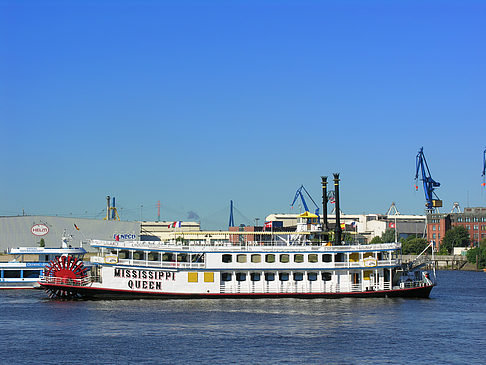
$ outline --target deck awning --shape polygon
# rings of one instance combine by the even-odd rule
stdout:
[[[318,216],[314,214],[309,212],[310,211],[307,211],[299,215],[299,217],[308,218],[318,218]]]

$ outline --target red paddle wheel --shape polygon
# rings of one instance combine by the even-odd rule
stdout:
[[[69,256],[60,256],[50,261],[44,270],[44,275],[47,283],[53,283],[57,285],[67,285],[65,286],[81,285],[81,280],[86,278],[88,269],[84,265],[83,261],[75,257]],[[65,288],[58,288],[44,287],[48,295],[52,299],[73,299],[79,296],[73,292],[67,287]]]

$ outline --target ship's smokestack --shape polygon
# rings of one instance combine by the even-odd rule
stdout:
[[[329,231],[328,223],[327,208],[328,199],[327,194],[327,176],[321,176],[322,191],[322,195],[323,215],[322,231],[327,232]]]
[[[336,219],[335,234],[335,245],[341,245],[341,241],[342,231],[340,221],[340,212],[339,191],[339,173],[334,173],[334,184],[335,206],[335,215]]]

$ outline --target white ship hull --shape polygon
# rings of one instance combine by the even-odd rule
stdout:
[[[349,246],[273,246],[269,247],[253,246],[236,247],[232,245],[210,246],[181,246],[159,243],[94,242],[100,249],[100,255],[92,259],[95,266],[90,277],[81,280],[55,277],[43,277],[41,285],[53,291],[58,290],[89,298],[98,297],[114,298],[139,297],[176,297],[180,298],[225,297],[245,297],[249,298],[266,297],[324,297],[328,298],[351,297],[428,297],[434,284],[421,270],[404,274],[398,255],[400,244],[361,245]]]

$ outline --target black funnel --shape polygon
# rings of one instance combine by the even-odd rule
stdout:
[[[329,231],[328,223],[327,208],[328,199],[327,194],[327,176],[321,176],[322,191],[322,195],[323,215],[322,229],[325,233]]]
[[[340,213],[339,192],[339,173],[334,173],[334,184],[335,206],[335,215],[336,219],[335,232],[335,245],[341,245],[341,240],[342,232],[340,220]]]

